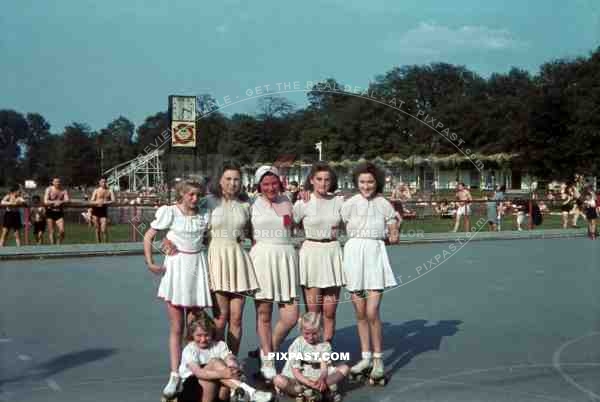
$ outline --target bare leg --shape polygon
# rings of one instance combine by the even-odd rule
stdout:
[[[229,303],[230,309],[229,324],[227,334],[227,342],[233,354],[238,356],[242,335],[242,325],[243,313],[245,302],[245,297],[242,295],[233,295]]]
[[[216,398],[218,390],[220,385],[218,381],[198,380],[202,388],[202,397],[201,402],[213,402]]]
[[[326,382],[329,385],[336,384],[343,380],[344,378],[348,376],[350,369],[347,365],[341,365],[336,367],[336,372],[332,374],[327,377]]]
[[[65,226],[64,219],[62,218],[55,222],[59,232],[58,235],[57,245],[58,244],[62,244],[63,240],[64,242],[65,234]]]
[[[455,224],[453,230],[453,232],[457,232],[459,228],[460,224],[461,215],[457,213],[455,219]]]
[[[371,352],[370,343],[369,324],[367,320],[367,301],[360,293],[354,292],[351,295],[351,299],[354,307],[356,316],[358,333],[360,340],[361,352]]]
[[[225,340],[224,334],[225,332],[225,328],[229,320],[229,294],[222,292],[215,292],[213,297],[214,303],[213,314],[215,318],[214,320],[216,325],[217,333],[217,339],[221,340]]]
[[[323,289],[324,298],[323,296],[323,315],[324,341],[329,342],[333,339],[335,333],[336,313],[338,303],[339,299],[340,287],[330,287],[330,288]]]
[[[97,243],[102,243],[100,230],[99,218],[96,216],[92,215],[91,218],[91,219],[93,223],[94,230]]]
[[[263,354],[268,354],[269,352],[273,352],[272,345],[272,330],[271,326],[272,314],[272,303],[269,301],[263,301],[255,300],[257,324],[257,331],[260,341],[260,348]]]
[[[372,290],[368,292],[366,313],[370,331],[371,341],[373,345],[373,352],[375,353],[383,351],[383,345],[382,326],[379,313],[380,305],[383,295],[383,291]]]
[[[286,338],[290,331],[296,326],[299,315],[299,310],[297,302],[295,301],[291,303],[279,303],[279,319],[275,326],[273,333],[272,346],[275,353]]]
[[[181,354],[181,340],[183,332],[183,309],[179,307],[176,307],[167,302],[167,310],[170,324],[169,335],[169,346],[171,369],[172,372],[177,372],[179,367]]]
[[[48,234],[49,238],[49,242],[52,246],[53,245],[55,244],[54,229],[54,220],[50,219],[47,219]]]
[[[5,244],[6,237],[8,232],[8,229],[5,227],[3,227],[0,236],[0,247],[3,247]]]
[[[306,312],[313,312],[320,313],[322,309],[322,303],[323,301],[321,295],[321,289],[316,287],[303,287],[305,303],[306,303]]]
[[[282,375],[278,375],[274,377],[273,383],[277,389],[291,397],[295,397],[299,395],[302,389],[298,381],[287,377]]]
[[[16,246],[20,246],[21,245],[20,232],[19,230],[15,230],[15,238]]]
[[[100,229],[101,239],[103,238],[104,243],[107,243],[108,241],[107,221],[107,218],[103,217],[104,218],[100,218]]]

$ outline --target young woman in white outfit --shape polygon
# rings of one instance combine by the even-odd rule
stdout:
[[[363,163],[356,168],[353,174],[354,183],[360,192],[346,201],[342,207],[341,214],[346,226],[348,240],[344,247],[343,263],[346,281],[346,288],[350,292],[355,311],[362,355],[362,360],[350,369],[352,374],[358,374],[371,370],[370,377],[376,381],[385,377],[382,358],[383,344],[382,327],[379,312],[384,289],[397,285],[387,254],[384,240],[387,236],[391,245],[399,242],[398,224],[399,216],[389,202],[381,195],[385,181],[383,172],[371,163]]]
[[[335,320],[340,288],[345,285],[344,273],[342,265],[342,249],[336,235],[342,222],[340,211],[343,203],[343,197],[337,197],[332,194],[337,188],[337,179],[335,174],[328,164],[319,162],[313,165],[305,184],[305,189],[310,192],[310,198],[307,202],[299,199],[294,206],[294,219],[296,223],[303,225],[305,239],[299,252],[299,264],[300,284],[303,290],[307,311],[322,314],[324,331],[323,335],[324,341],[331,342],[335,332]]]
[[[258,280],[259,290],[255,295],[257,331],[260,342],[261,375],[270,382],[276,375],[274,361],[267,358],[268,353],[277,351],[279,347],[298,320],[298,255],[291,241],[292,215],[292,204],[283,193],[278,170],[270,166],[262,166],[257,170],[255,177],[259,193],[252,206],[251,211],[252,232],[255,243],[251,249],[250,254]],[[271,327],[273,303],[279,306],[279,319],[273,331]]]
[[[180,378],[178,372],[181,354],[181,342],[184,325],[184,308],[191,310],[212,306],[209,286],[207,261],[205,252],[201,250],[204,233],[207,229],[209,217],[208,211],[199,207],[198,202],[204,191],[200,183],[185,179],[176,186],[177,200],[175,205],[162,206],[156,211],[156,215],[144,237],[144,254],[148,269],[154,274],[162,275],[157,296],[165,300],[170,323],[169,344],[171,375],[168,383],[162,393],[169,400],[180,390]],[[170,255],[166,256],[162,266],[155,264],[152,252],[152,243],[158,231],[168,230],[166,237],[173,245]]]
[[[211,212],[210,219],[210,239],[208,251],[208,259],[210,278],[210,287],[214,297],[214,313],[217,330],[217,338],[225,340],[231,351],[237,356],[242,334],[242,318],[246,295],[255,292],[258,288],[258,283],[250,256],[241,245],[250,222],[250,204],[240,196],[241,186],[241,169],[235,164],[228,163],[223,166],[221,175],[215,183],[216,187],[207,199],[207,206]],[[224,335],[226,326],[228,326],[226,338]]]

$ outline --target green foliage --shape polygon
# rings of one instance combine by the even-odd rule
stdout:
[[[307,92],[308,106],[299,110],[285,98],[274,95],[260,98],[256,115],[238,114],[227,117],[216,109],[217,102],[209,95],[200,96],[203,112],[212,111],[198,120],[198,145],[195,153],[201,162],[196,167],[208,171],[214,158],[233,158],[244,164],[276,160],[283,154],[310,162],[317,158],[315,143],[322,141],[325,159],[347,164],[362,158],[374,159],[380,157],[397,161],[399,166],[412,155],[424,157],[436,155],[440,161],[468,149],[477,154],[518,154],[511,162],[512,167],[547,179],[570,178],[574,172],[599,175],[600,165],[600,47],[590,55],[572,60],[553,60],[541,66],[539,75],[532,76],[526,71],[514,67],[507,74],[495,73],[485,79],[464,67],[445,63],[396,67],[378,77],[361,94],[330,77]],[[43,182],[57,174],[73,184],[94,184],[101,171],[162,145],[169,128],[168,113],[160,112],[149,116],[136,130],[132,122],[121,115],[98,132],[93,132],[84,124],[73,123],[61,133],[51,134],[49,125],[41,114],[31,113],[24,116],[13,110],[0,110],[0,186],[33,178]],[[463,142],[461,147],[440,133],[447,128]],[[188,165],[190,155],[182,153],[176,157]]]

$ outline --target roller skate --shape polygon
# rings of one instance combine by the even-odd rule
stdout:
[[[274,360],[268,359],[264,356],[260,357],[261,362],[261,366],[259,371],[259,375],[267,385],[271,384],[273,379],[276,375]]]
[[[371,370],[372,366],[372,356],[371,352],[362,352],[362,359],[358,363],[351,367],[349,376],[351,381],[356,382],[361,382],[366,379],[367,373]]]
[[[327,400],[330,402],[340,402],[342,401],[342,397],[338,390],[337,384],[331,384],[328,391]]]
[[[373,366],[371,372],[369,376],[369,384],[373,386],[374,385],[385,386],[387,383],[387,379],[385,375],[383,360],[383,356],[382,353],[373,353]]]
[[[173,402],[177,400],[177,397],[182,390],[182,385],[178,373],[172,372],[170,376],[169,381],[165,387],[162,392],[162,399],[161,397],[162,402]]]
[[[323,399],[323,395],[318,391],[310,388],[304,387],[302,387],[302,392],[300,392],[296,398],[296,402],[321,402]]]

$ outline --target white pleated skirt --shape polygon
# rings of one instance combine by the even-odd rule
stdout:
[[[182,307],[208,307],[212,306],[212,300],[209,285],[208,268],[206,254],[202,251],[194,254],[178,253],[176,255],[166,256],[163,265],[167,269],[160,282],[157,296],[175,306]]]
[[[337,241],[323,243],[305,240],[299,252],[299,265],[300,285],[307,287],[327,288],[330,287],[340,287],[345,285],[345,280],[342,262],[343,258],[343,253],[339,242]]]
[[[233,240],[225,239],[213,238],[209,246],[208,253],[208,261],[210,280],[210,289],[213,291],[236,293],[242,293],[256,291],[259,287],[252,261],[248,253],[243,249],[242,245]]]
[[[357,238],[351,238],[345,243],[344,248],[343,264],[347,290],[352,292],[366,290],[381,290],[398,285],[391,267],[384,242],[380,240]]]
[[[292,302],[298,297],[298,254],[292,244],[276,244],[258,241],[250,251],[250,255],[258,281],[259,291],[253,296],[258,300],[269,300],[275,302]]]

